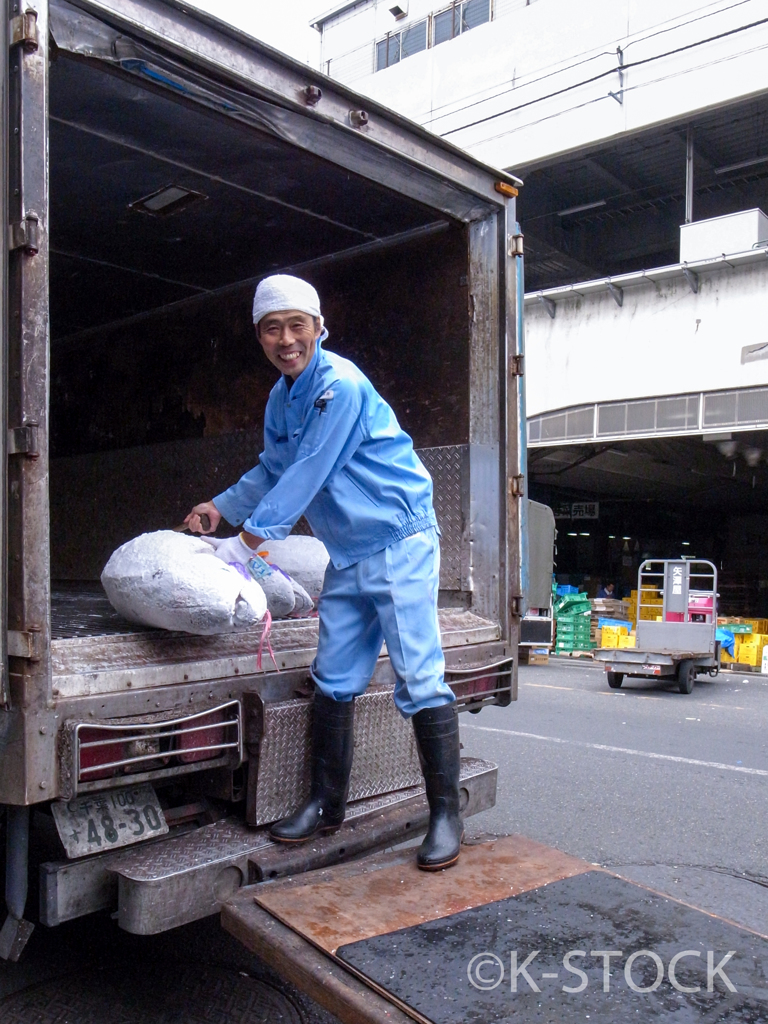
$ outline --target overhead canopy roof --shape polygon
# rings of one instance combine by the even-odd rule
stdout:
[[[768,473],[763,452],[768,454],[768,432],[756,431],[706,439],[700,437],[649,439],[530,449],[528,466],[530,479],[535,486],[567,491],[579,496],[640,502],[655,501],[718,510],[763,512],[768,505]]]
[[[519,170],[526,182],[519,199],[519,214],[527,237],[526,287],[533,290],[679,262],[679,228],[685,217],[687,123],[676,123],[635,135],[572,157]],[[694,220],[698,220],[756,207],[768,208],[768,94],[697,117],[690,122],[694,149]]]

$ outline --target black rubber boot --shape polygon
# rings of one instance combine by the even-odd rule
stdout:
[[[303,806],[292,815],[272,825],[270,831],[271,837],[279,842],[290,843],[304,842],[319,833],[336,831],[344,820],[353,755],[354,701],[341,702],[328,698],[316,690],[313,707],[310,796]]]
[[[452,866],[458,860],[463,832],[459,800],[460,754],[458,719],[454,703],[418,711],[412,718],[425,784],[430,813],[429,829],[417,855],[417,867],[426,870],[437,870]]]

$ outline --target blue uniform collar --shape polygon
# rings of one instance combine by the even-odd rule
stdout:
[[[286,391],[292,401],[299,398],[311,389],[317,367],[319,363],[322,352],[322,342],[328,337],[328,333],[327,329],[323,328],[322,332],[316,343],[315,352],[310,362],[304,370],[293,382],[290,389],[284,376],[283,381]]]

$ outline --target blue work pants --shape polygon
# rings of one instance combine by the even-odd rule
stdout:
[[[450,703],[456,698],[444,680],[444,663],[437,613],[440,555],[437,529],[430,528],[405,538],[340,571],[328,564],[319,603],[319,640],[317,654],[311,670],[316,685],[325,696],[340,701],[347,701],[363,693],[369,684],[384,641],[396,676],[394,700],[402,715],[408,718],[422,709]]]

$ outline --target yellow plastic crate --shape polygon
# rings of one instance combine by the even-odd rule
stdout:
[[[738,650],[738,655],[737,659],[738,663],[756,666],[762,662],[762,648],[756,644],[744,644],[742,643]]]
[[[721,664],[729,664],[736,663],[736,658],[732,657],[728,652],[721,648],[720,655]],[[736,650],[734,647],[735,652],[736,654]]]
[[[618,648],[634,648],[636,645],[636,637],[629,635],[623,635],[618,637]]]
[[[612,627],[604,626],[601,630],[601,646],[604,648],[617,648],[619,645],[619,641],[622,636],[627,636],[629,632],[628,627]]]

